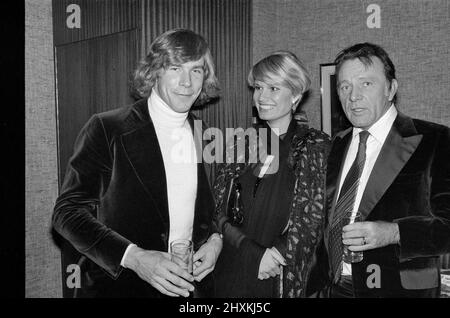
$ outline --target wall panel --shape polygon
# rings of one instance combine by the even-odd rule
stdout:
[[[53,16],[54,40],[55,46],[59,45],[88,39],[136,28],[139,23],[139,0],[53,0]],[[69,27],[67,23],[67,19],[72,22],[75,12],[70,5],[75,5],[79,6],[80,27]]]

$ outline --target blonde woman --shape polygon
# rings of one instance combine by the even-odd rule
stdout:
[[[278,139],[279,144],[278,159],[271,162],[279,162],[274,169],[272,165],[264,167],[263,163],[224,163],[219,169],[214,188],[216,203],[215,219],[224,239],[223,249],[215,269],[217,296],[222,297],[304,297],[317,288],[307,285],[314,262],[314,254],[322,235],[322,229],[324,214],[326,160],[330,143],[328,135],[294,119],[294,115],[305,93],[310,87],[310,76],[300,60],[292,52],[280,51],[263,58],[249,71],[248,82],[253,89],[253,100],[263,124],[255,128],[265,128]],[[240,203],[240,215],[230,215],[230,206],[229,191],[239,191]],[[248,144],[250,148],[259,146]]]

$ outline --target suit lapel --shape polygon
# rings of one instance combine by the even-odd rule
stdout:
[[[363,221],[370,213],[397,176],[408,161],[416,149],[422,139],[422,135],[418,135],[412,120],[399,112],[387,137],[373,168],[362,197],[359,209],[362,215]]]
[[[148,113],[147,102],[145,99],[145,102],[136,104],[134,116],[130,116],[128,120],[131,124],[136,126],[137,128],[121,136],[121,141],[126,154],[129,161],[132,166],[137,177],[152,200],[158,208],[158,211],[164,223],[168,225],[169,221],[167,191],[166,178],[164,164],[155,129]]]
[[[203,162],[203,150],[206,145],[206,140],[203,140],[203,131],[205,128],[202,121],[197,119],[191,114],[187,117],[193,133],[194,141],[197,157],[197,195],[195,203],[195,211],[193,231],[193,241],[195,245],[194,248],[198,249],[208,235],[207,231],[209,227],[210,218],[214,209],[214,202],[208,177],[208,173],[211,167],[209,163]]]

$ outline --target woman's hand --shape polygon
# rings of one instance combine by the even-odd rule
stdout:
[[[194,264],[193,273],[195,280],[199,282],[207,275],[212,272],[215,266],[223,245],[222,239],[217,233],[213,233],[210,237],[207,242],[202,245],[198,251],[194,254],[193,259]]]
[[[286,265],[286,262],[284,258],[275,247],[267,248],[262,258],[260,263],[258,275],[258,279],[262,280],[270,277],[274,277],[280,274],[280,266]]]

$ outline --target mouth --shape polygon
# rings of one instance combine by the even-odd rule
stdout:
[[[264,105],[260,104],[259,107],[260,111],[261,110],[267,111],[275,108],[275,106],[273,105]]]
[[[362,113],[366,111],[366,108],[355,106],[357,107],[352,107],[350,108],[351,112],[352,112],[356,114]]]
[[[179,89],[174,89],[172,92],[177,95],[184,96],[190,96],[194,95],[195,91],[189,88],[177,88]]]

